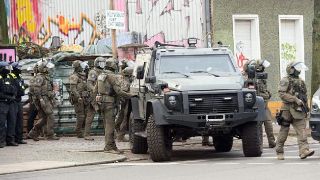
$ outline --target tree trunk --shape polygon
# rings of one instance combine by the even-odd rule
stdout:
[[[314,0],[314,14],[313,33],[313,49],[312,68],[312,91],[311,89],[312,96],[319,87],[320,83],[320,1],[316,0]]]
[[[9,42],[8,34],[7,17],[6,13],[5,4],[4,0],[0,0],[0,44],[8,44]]]

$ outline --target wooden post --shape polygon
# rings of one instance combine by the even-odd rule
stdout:
[[[117,58],[117,52],[116,37],[116,31],[115,29],[111,29],[112,46],[111,49],[112,47],[112,52],[113,58]],[[113,0],[109,0],[109,10],[114,10],[114,4]]]

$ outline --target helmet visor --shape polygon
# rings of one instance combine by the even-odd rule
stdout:
[[[106,63],[105,61],[104,61],[99,61],[98,64],[99,67],[103,69],[104,67],[105,69]]]
[[[266,60],[263,60],[262,64],[260,64],[266,68],[270,66],[270,62]]]
[[[55,65],[53,63],[49,62],[48,62],[46,66],[47,68],[51,69],[55,67]]]
[[[10,71],[14,70],[13,69],[11,65],[7,65],[6,67],[5,65],[5,69],[9,70]]]
[[[300,62],[298,63],[293,66],[296,70],[301,72],[302,71],[307,71],[310,69],[302,62]]]
[[[86,60],[85,62],[81,62],[80,65],[82,69],[84,69],[88,68],[88,62]]]

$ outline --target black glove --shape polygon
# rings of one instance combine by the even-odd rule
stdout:
[[[137,95],[132,95],[131,98],[139,98],[139,96]]]

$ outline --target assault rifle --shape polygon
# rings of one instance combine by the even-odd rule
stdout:
[[[307,104],[308,102],[307,96],[300,93],[297,93],[296,97],[302,101],[303,102],[301,106],[302,113],[303,112],[307,114],[310,110]]]

